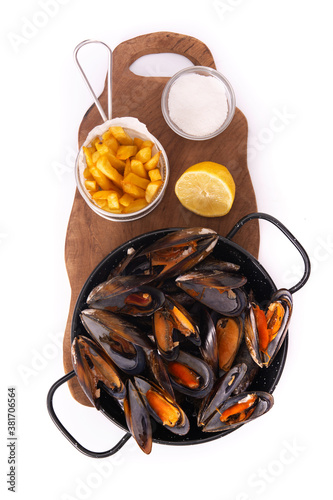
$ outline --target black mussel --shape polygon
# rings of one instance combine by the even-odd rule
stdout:
[[[237,354],[234,361],[235,365],[243,363],[246,367],[246,372],[243,377],[241,381],[235,389],[234,392],[235,395],[246,391],[249,387],[257,375],[260,368],[255,362],[252,358],[249,351],[245,341],[244,336],[242,341]]]
[[[116,313],[120,313],[135,316],[145,316],[153,314],[155,310],[159,309],[163,305],[165,298],[164,293],[160,290],[144,284],[150,280],[149,276],[134,276],[117,276],[95,287],[90,293],[87,299],[87,304],[96,309],[104,309]]]
[[[247,303],[247,296],[241,287],[245,284],[247,280],[244,276],[235,273],[207,271],[209,272],[200,272],[196,271],[181,275],[176,280],[176,284],[193,298],[198,301],[217,312],[226,316],[238,316],[243,310]]]
[[[220,260],[211,255],[210,255],[192,269],[195,271],[216,271],[239,272],[240,266],[236,264],[229,262]]]
[[[150,381],[141,377],[135,377],[134,380],[135,384],[143,399],[150,414],[156,421],[164,426],[174,434],[183,435],[188,433],[190,426],[189,421],[185,413],[172,396],[157,385]]]
[[[194,284],[203,285],[216,289],[220,291],[237,289],[245,285],[247,281],[246,277],[238,273],[234,273],[223,271],[210,270],[208,271],[193,271],[180,275],[176,280],[177,284],[184,282],[191,282]]]
[[[216,410],[212,417],[206,422],[202,428],[203,432],[215,432],[224,431],[236,428],[243,424],[251,421],[269,411],[274,404],[274,400],[272,395],[266,392],[260,391],[254,391],[240,394],[229,398],[218,408]]]
[[[177,293],[168,294],[169,296],[171,295],[172,297],[176,302],[178,304],[187,310],[189,310],[193,307],[196,302],[196,301],[186,293],[182,291],[179,287],[175,287],[177,288]]]
[[[216,324],[216,332],[218,352],[218,356],[219,368],[221,372],[225,372],[229,371],[233,363],[243,338],[243,334],[244,330],[243,325],[243,321],[241,317],[220,317]]]
[[[231,395],[234,392],[241,382],[246,372],[246,364],[239,364],[234,366],[226,373],[216,381],[211,392],[203,400],[200,407],[197,418],[197,422],[198,426],[202,426],[206,424],[213,415]]]
[[[151,245],[143,249],[137,258],[140,259],[143,255],[150,261],[150,273],[159,280],[169,278],[185,272],[203,259],[212,252],[218,240],[218,236],[216,232],[210,229],[205,228],[195,227],[175,231],[161,238]]]
[[[215,376],[218,376],[219,371],[218,358],[218,348],[217,343],[216,328],[213,320],[210,313],[206,307],[197,302],[195,307],[191,311],[195,318],[199,318],[198,319],[201,342],[200,351],[202,357],[206,363],[210,365]]]
[[[129,430],[139,446],[145,454],[150,454],[152,447],[152,428],[149,413],[143,400],[139,392],[131,380],[128,380],[127,391],[127,397],[124,402],[124,411],[127,425]]]
[[[165,302],[162,308],[154,312],[153,325],[153,329],[156,342],[160,354],[167,360],[172,360],[177,358],[179,349],[179,341],[175,339],[175,329],[180,335],[178,337],[180,341],[181,336],[187,338],[196,345],[200,345],[201,342],[198,327],[191,316],[185,308],[178,303],[175,299],[170,296],[166,296]]]
[[[293,304],[292,296],[289,290],[281,289],[274,293],[265,310],[260,308],[258,304],[251,302],[248,305],[245,316],[245,338],[250,353],[254,361],[261,367],[269,367],[281,346],[285,338],[292,312]]]
[[[171,397],[174,398],[174,393],[170,378],[167,371],[162,357],[157,349],[149,349],[151,350],[145,349],[146,356],[148,361],[147,366],[151,373],[154,378],[161,387],[170,394]]]
[[[81,320],[85,327],[87,327],[88,331],[93,334],[96,332],[96,336],[101,329],[102,334],[105,330],[105,329],[113,331],[126,340],[142,347],[147,348],[152,348],[153,345],[146,333],[142,332],[139,328],[129,321],[118,315],[112,313],[108,311],[91,308],[89,308],[82,311],[80,315]]]
[[[112,269],[108,277],[108,280],[120,275],[142,275],[149,274],[150,269],[148,260],[143,258],[140,260],[136,259],[137,255],[141,252],[142,248],[140,247],[136,249],[129,247],[125,256],[119,263],[116,267]]]
[[[189,309],[197,302],[193,299],[176,285],[174,278],[170,278],[163,282],[159,285],[159,289],[167,296],[172,296],[176,302],[180,304],[187,309]]]
[[[96,309],[86,309],[81,312],[80,316],[82,323],[87,331],[106,352],[120,369],[129,374],[137,374],[142,372],[145,366],[145,356],[142,348],[153,349],[153,344],[147,335],[140,330],[134,325],[130,323],[120,316],[107,311]]]
[[[179,392],[195,398],[204,398],[211,390],[214,383],[214,375],[212,369],[206,362],[199,358],[182,351],[180,351],[176,360],[167,362],[167,370],[171,380],[171,382],[175,390]]]
[[[171,296],[166,297],[165,307],[173,321],[175,327],[182,335],[190,340],[194,344],[198,346],[202,343],[201,342],[198,326],[189,313],[186,309]]]
[[[101,388],[113,397],[119,400],[123,400],[126,395],[126,389],[112,361],[107,355],[103,349],[92,340],[84,336],[79,336],[74,339],[71,349],[73,367],[78,379],[79,383],[87,397],[98,410],[100,409],[100,404]]]
[[[165,307],[163,307],[156,311],[153,316],[153,331],[156,344],[159,352],[162,357],[167,360],[173,360],[177,358],[179,353],[179,341],[174,338],[175,331],[174,327],[174,323],[169,313]]]

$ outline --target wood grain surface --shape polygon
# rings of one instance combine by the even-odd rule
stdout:
[[[134,61],[143,55],[155,53],[175,53],[185,56],[194,64],[215,68],[215,64],[211,53],[205,44],[195,38],[176,33],[166,32],[159,32],[140,36],[122,43],[113,50],[112,95],[113,117],[132,116],[146,124],[148,129],[161,143],[166,151],[170,166],[170,179],[164,198],[155,210],[143,218],[132,222],[112,222],[99,217],[90,209],[76,190],[73,206],[68,225],[65,248],[65,261],[71,288],[71,299],[63,346],[63,355],[64,367],[66,373],[72,370],[70,351],[72,316],[77,297],[88,276],[100,261],[112,250],[133,237],[159,228],[202,226],[214,229],[224,237],[239,219],[249,213],[257,211],[256,199],[247,165],[247,139],[248,131],[246,118],[238,108],[230,125],[221,135],[207,141],[190,141],[176,135],[165,123],[161,110],[161,95],[168,78],[164,77],[144,77],[133,74],[129,68]],[[234,204],[228,215],[218,218],[207,218],[195,215],[182,207],[174,193],[175,182],[183,171],[194,163],[207,160],[223,164],[229,169],[235,179],[236,193]],[[234,240],[254,256],[258,257],[259,245],[259,228],[258,221],[251,221],[236,236]],[[80,148],[91,129],[102,122],[95,104],[84,115],[79,131],[78,140]],[[82,404],[91,406],[75,378],[69,381],[70,392],[75,399]],[[100,99],[104,109],[107,110],[107,91],[105,87]]]

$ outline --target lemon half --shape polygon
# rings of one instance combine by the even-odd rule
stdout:
[[[232,176],[226,167],[217,163],[208,161],[204,161],[190,167],[180,176],[175,185],[175,194],[183,206],[189,210],[199,215],[209,217],[216,217],[226,215],[232,207],[235,196],[235,183]]]

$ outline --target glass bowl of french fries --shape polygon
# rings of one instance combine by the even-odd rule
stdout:
[[[109,220],[116,221],[130,221],[138,219],[148,214],[161,202],[166,189],[169,177],[169,164],[165,150],[156,138],[150,133],[145,125],[135,118],[126,117],[109,120],[94,128],[88,135],[80,150],[76,161],[75,174],[78,190],[91,209],[97,214]]]

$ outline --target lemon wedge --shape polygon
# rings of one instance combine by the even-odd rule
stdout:
[[[184,173],[180,176],[175,185],[175,194],[183,206],[189,210],[199,215],[209,217],[215,217],[222,216],[228,213],[232,207],[235,196],[235,183],[232,176],[226,167],[217,163],[208,161],[205,161],[194,165],[185,170]]]

